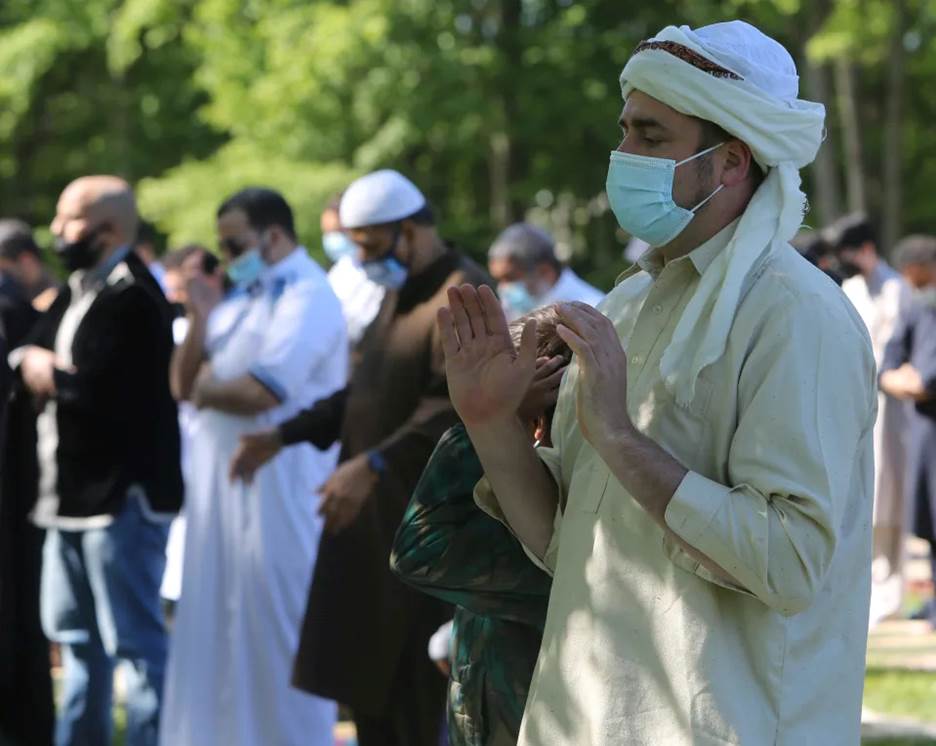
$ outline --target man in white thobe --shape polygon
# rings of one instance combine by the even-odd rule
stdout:
[[[230,480],[229,463],[242,433],[275,425],[346,385],[347,345],[341,309],[324,273],[296,242],[290,208],[280,195],[267,189],[246,189],[227,200],[218,211],[218,232],[235,288],[219,303],[207,283],[196,280],[189,284],[189,333],[173,358],[172,383],[176,395],[199,408],[191,452],[191,478],[187,487],[184,581],[174,623],[160,739],[165,746],[333,745],[336,704],[290,687],[290,675],[322,526],[309,494],[325,482],[337,463],[337,448],[321,452],[306,444],[287,450],[259,471],[250,485]]]
[[[906,404],[880,391],[878,399],[878,417],[874,432],[875,460],[875,483],[873,519],[871,625],[899,612],[903,595],[903,578],[902,571],[907,508],[904,493],[908,420]],[[873,228],[865,216],[857,214],[844,217],[831,226],[826,233],[839,261],[840,270],[846,277],[841,287],[868,327],[877,366],[881,366],[885,348],[912,299],[910,288],[900,274],[885,262],[879,254]]]
[[[490,289],[454,288],[439,316],[450,394],[485,470],[475,501],[512,528],[533,559],[554,576],[544,636],[521,727],[520,746],[639,744],[677,746],[848,744],[859,742],[870,576],[872,433],[876,409],[875,365],[867,332],[855,309],[833,283],[788,245],[804,218],[799,170],[814,159],[822,140],[824,108],[799,99],[795,64],[785,48],[742,21],[694,29],[670,26],[638,46],[622,72],[622,141],[611,154],[607,183],[609,202],[621,228],[652,246],[596,310],[582,303],[562,304],[557,332],[576,353],[561,388],[552,430],[552,448],[535,449],[515,411],[535,369],[535,324],[528,324],[518,351],[510,342],[503,313]]]

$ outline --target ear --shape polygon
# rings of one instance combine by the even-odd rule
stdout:
[[[733,139],[726,142],[723,148],[723,168],[720,182],[727,188],[735,186],[744,182],[750,173],[751,169],[756,167],[750,148],[744,143],[737,139]]]

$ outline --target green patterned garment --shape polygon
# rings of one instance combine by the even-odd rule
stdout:
[[[484,746],[515,744],[542,635],[552,578],[533,565],[508,529],[474,505],[473,489],[484,473],[463,425],[457,425],[444,433],[422,475],[396,535],[390,567],[404,581],[430,595],[455,605],[452,674],[449,685],[448,714],[450,743],[454,746]]]

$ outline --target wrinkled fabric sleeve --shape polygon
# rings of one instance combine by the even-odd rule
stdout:
[[[895,370],[901,367],[904,363],[908,362],[912,353],[912,340],[916,317],[915,309],[911,306],[902,313],[891,337],[885,347],[879,373]]]
[[[428,594],[481,615],[523,623],[541,623],[550,587],[550,578],[530,562],[518,542],[504,526],[480,510],[473,501],[473,487],[482,474],[482,468],[463,426],[458,425],[446,432],[434,452],[418,484],[396,535],[391,556],[391,568],[401,579]]]
[[[409,419],[375,447],[401,484],[412,485],[416,484],[430,455],[444,433],[459,421],[450,399],[444,373],[444,357],[436,324],[432,323],[429,332],[429,347],[430,365],[429,378],[417,405]]]
[[[349,391],[347,387],[326,398],[319,400],[311,407],[302,411],[279,425],[279,433],[284,445],[292,445],[307,441],[322,451],[328,449],[340,438],[346,403]]]
[[[666,524],[682,539],[722,567],[750,593],[776,611],[788,616],[806,610],[824,583],[845,511],[870,511],[870,453],[870,434],[876,411],[873,358],[867,337],[839,316],[829,319],[829,312],[808,307],[808,303],[790,304],[775,315],[748,356],[739,381],[739,420],[729,453],[727,486],[690,470],[679,486],[665,513]]]
[[[276,300],[269,326],[264,332],[262,346],[256,360],[249,369],[250,375],[267,389],[281,402],[295,398],[307,382],[312,371],[326,358],[346,349],[345,325],[338,302],[324,279],[319,281],[301,280],[288,285]]]

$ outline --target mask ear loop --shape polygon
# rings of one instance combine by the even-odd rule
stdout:
[[[724,184],[720,184],[712,193],[697,205],[689,210],[694,213],[702,207],[720,192],[724,188]]]
[[[726,143],[721,142],[689,157],[675,164],[677,167],[691,161],[701,157],[716,150]],[[690,210],[690,212],[695,213],[714,197],[724,188],[724,184],[720,184],[711,194]]]
[[[724,141],[710,147],[676,163],[674,167],[677,167],[696,159],[716,150],[726,143]]]

